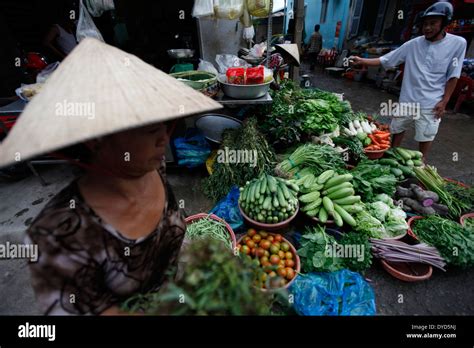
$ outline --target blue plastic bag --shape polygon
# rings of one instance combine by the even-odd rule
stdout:
[[[238,207],[238,200],[240,195],[240,191],[237,186],[233,186],[227,196],[220,200],[216,205],[210,212],[223,219],[229,224],[234,231],[239,230],[243,225],[243,218]]]
[[[335,272],[313,273],[296,277],[289,290],[294,297],[294,308],[299,315],[312,316],[354,316],[375,315],[376,311],[375,296],[372,288],[359,273],[345,269]]]
[[[198,132],[197,129],[189,129],[184,137],[174,139],[174,142],[176,153],[178,160],[178,165],[182,166],[186,166],[188,168],[192,168],[197,167],[205,163],[211,152],[210,146],[205,137]]]

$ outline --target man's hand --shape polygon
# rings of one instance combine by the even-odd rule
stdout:
[[[434,113],[436,118],[439,119],[445,114],[446,110],[447,102],[446,102],[442,100],[439,102],[438,102],[433,110]]]
[[[352,66],[362,65],[364,59],[358,56],[351,56],[350,58],[349,56],[349,61]]]

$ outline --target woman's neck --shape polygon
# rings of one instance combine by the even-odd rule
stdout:
[[[106,176],[93,172],[88,172],[80,181],[80,185],[89,189],[93,189],[95,191],[99,191],[104,194],[128,201],[133,202],[139,198],[146,194],[152,184],[159,176],[157,172],[153,171],[140,176],[130,176],[126,177],[122,176]]]

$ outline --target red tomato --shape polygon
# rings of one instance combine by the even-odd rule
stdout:
[[[257,248],[251,248],[251,254],[252,256],[256,256],[256,252]]]
[[[270,248],[271,244],[268,240],[262,240],[259,244],[259,246],[265,250],[268,250]]]
[[[286,278],[286,279],[291,280],[295,277],[295,271],[293,269],[288,267],[289,268],[286,268],[287,273]]]
[[[251,238],[247,236],[245,236],[242,240],[242,244],[246,244],[247,241],[251,240]]]
[[[260,258],[264,256],[265,252],[265,250],[264,249],[259,247],[259,248],[256,249],[256,256]]]
[[[288,243],[284,242],[282,243],[281,244],[281,250],[282,250],[286,252],[290,250],[290,247]]]
[[[282,241],[282,237],[281,234],[277,234],[274,236],[274,240],[278,242],[281,242]]]
[[[287,274],[287,270],[284,268],[279,268],[277,271],[278,275],[284,278],[286,278]]]
[[[261,240],[262,238],[260,235],[256,234],[252,237],[252,239],[253,241],[258,244]]]
[[[285,258],[288,259],[292,259],[293,258],[293,254],[292,253],[288,251],[288,252],[285,253]]]
[[[256,245],[254,241],[252,240],[248,240],[246,243],[247,246],[251,249],[255,248]]]
[[[263,268],[264,267],[272,267],[273,266],[270,262],[266,261],[268,262],[262,263]]]
[[[271,264],[275,265],[279,264],[280,260],[280,258],[276,255],[272,255],[270,258],[270,260]]]
[[[251,237],[252,237],[257,233],[255,229],[249,229],[247,233],[248,236]]]
[[[273,241],[272,244],[273,245],[277,246],[278,248],[279,250],[281,246],[280,242],[276,241]]]
[[[275,277],[278,275],[273,271],[271,271],[268,275],[270,278]]]
[[[295,266],[295,262],[291,259],[287,259],[286,261],[285,259],[285,263],[286,267],[294,268],[293,267]]]
[[[282,267],[285,268],[286,266],[285,261],[284,260],[280,260],[279,265],[278,263],[278,267]]]
[[[269,235],[266,239],[271,242],[275,241],[274,240],[274,237],[271,235]]]
[[[238,244],[237,247],[237,248],[240,252],[242,245],[240,244]]]

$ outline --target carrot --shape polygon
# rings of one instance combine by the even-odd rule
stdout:
[[[378,134],[376,134],[375,137],[380,140],[386,139],[390,138],[390,133],[386,133],[382,135]]]
[[[371,140],[373,145],[379,145],[379,141],[374,135],[370,134],[368,136]]]

